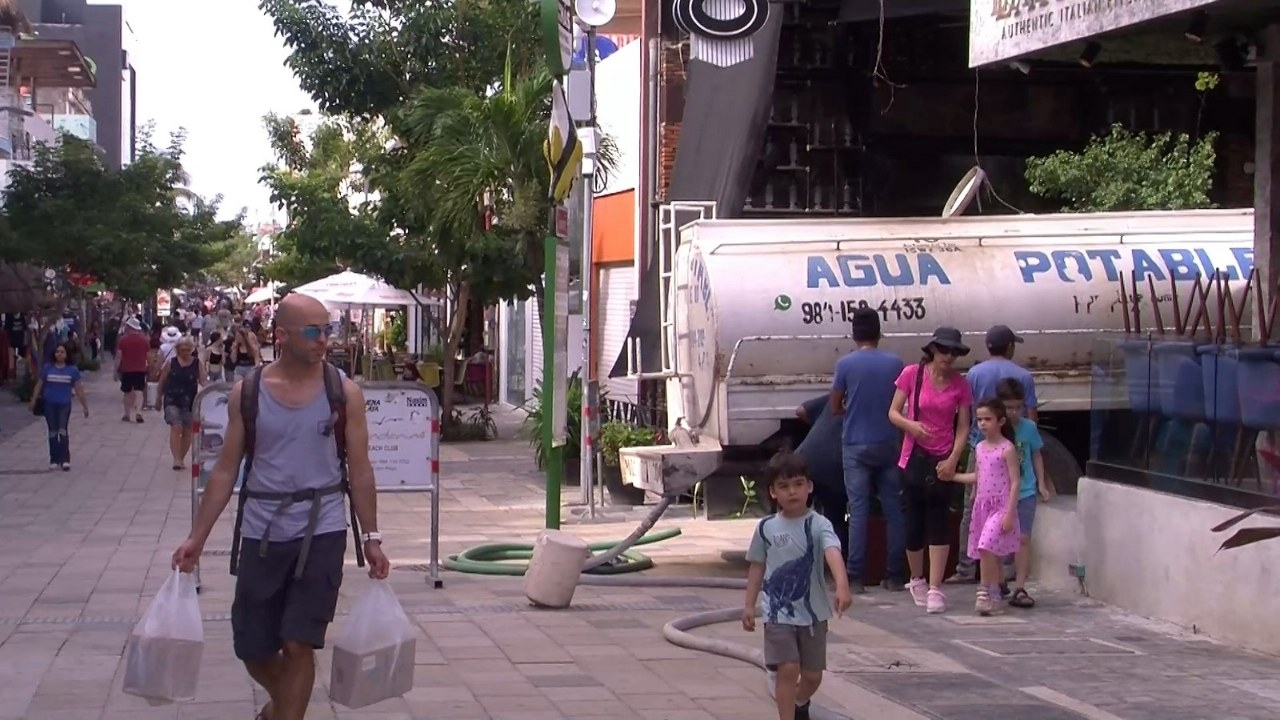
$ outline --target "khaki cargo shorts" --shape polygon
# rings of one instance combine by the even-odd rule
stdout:
[[[805,626],[778,624],[764,624],[764,656],[766,667],[774,672],[780,664],[798,663],[803,671],[822,671],[826,669],[828,623],[823,621],[810,626]]]

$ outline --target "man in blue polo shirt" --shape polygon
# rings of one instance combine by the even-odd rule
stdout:
[[[989,329],[986,335],[986,345],[990,358],[975,365],[966,374],[975,406],[995,398],[997,386],[1004,378],[1013,378],[1022,385],[1025,395],[1025,417],[1034,423],[1038,421],[1037,407],[1038,403],[1033,376],[1028,370],[1013,361],[1016,346],[1024,341],[1006,325],[995,325]],[[962,548],[955,574],[946,580],[951,583],[977,583],[977,561],[969,558]],[[962,546],[969,533],[975,486],[971,484],[965,486],[964,510],[959,530]],[[973,449],[982,438],[976,424],[976,412],[969,436],[969,463],[971,471],[974,460]]]
[[[831,413],[842,417],[842,462],[849,515],[849,542],[847,561],[850,587],[854,593],[864,592],[863,575],[871,492],[876,492],[882,508],[886,531],[886,577],[882,584],[889,590],[903,590],[906,582],[906,536],[898,463],[902,435],[889,423],[888,414],[895,391],[895,382],[905,366],[900,357],[877,348],[881,335],[879,314],[871,308],[859,308],[852,319],[852,332],[857,348],[837,361],[830,398]]]

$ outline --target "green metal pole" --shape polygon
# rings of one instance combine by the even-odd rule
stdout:
[[[556,333],[555,328],[556,315],[557,255],[559,240],[555,233],[556,221],[556,207],[553,201],[549,210],[548,232],[544,244],[544,294],[542,322],[543,330],[543,367],[541,409],[543,416],[543,447],[547,449],[545,513],[545,528],[550,529],[560,529],[561,495],[561,481],[563,474],[564,446],[555,444],[554,409],[565,402],[565,398],[558,397],[555,391],[557,384],[556,373],[564,370],[555,366]]]

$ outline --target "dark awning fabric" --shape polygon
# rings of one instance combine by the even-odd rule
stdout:
[[[904,17],[928,14],[958,14],[967,16],[969,12],[969,0],[843,0],[838,18],[838,22],[862,22],[879,19],[882,10],[886,18]]]
[[[783,13],[780,6],[773,3],[766,25],[754,37],[753,58],[729,67],[720,67],[695,59],[688,64],[685,85],[685,103],[675,161],[667,195],[668,201],[716,201],[718,217],[739,217],[747,199],[749,185],[761,154],[774,90]],[[628,338],[641,338],[640,370],[653,372],[660,368],[658,267],[651,252],[642,271],[640,291]],[[608,376],[621,378],[627,374],[626,345]],[[694,218],[678,218],[678,224]]]

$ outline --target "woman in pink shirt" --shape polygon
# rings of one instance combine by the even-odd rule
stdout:
[[[955,360],[970,353],[958,329],[940,326],[923,349],[924,357],[920,363],[906,367],[895,382],[896,389],[889,411],[889,420],[905,433],[898,467],[903,471],[902,491],[907,529],[906,549],[911,578],[907,586],[917,606],[924,606],[929,613],[940,613],[946,610],[946,599],[941,589],[951,544],[949,517],[954,475],[967,442],[972,400],[969,384],[954,367]],[[929,578],[924,578],[924,547],[929,549]]]

